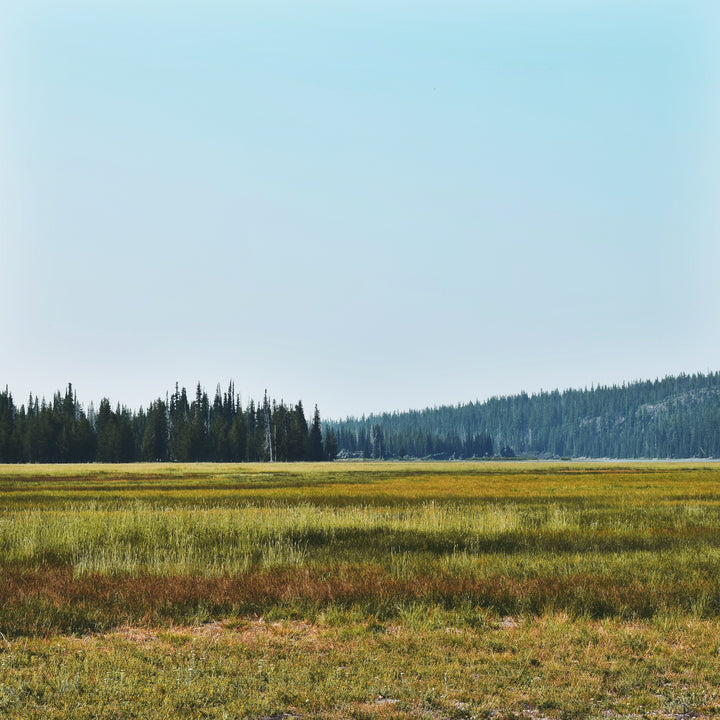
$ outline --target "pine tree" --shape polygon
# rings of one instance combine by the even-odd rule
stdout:
[[[261,460],[261,444],[258,440],[259,429],[257,423],[257,416],[256,407],[254,402],[251,398],[245,414],[246,420],[245,424],[246,428],[246,449],[245,454],[247,462],[255,462]]]
[[[288,442],[288,460],[295,461],[304,460],[306,457],[308,438],[308,426],[305,417],[302,402],[301,400],[295,405],[290,422],[290,428]]]
[[[159,399],[150,404],[146,417],[146,422],[141,445],[141,458],[146,461],[166,461],[169,455],[168,448],[168,428],[167,409],[165,403]]]
[[[247,428],[245,416],[238,401],[236,407],[236,412],[233,418],[229,435],[229,440],[231,460],[235,462],[243,462],[247,459]]]
[[[97,443],[97,453],[96,457],[99,462],[112,462],[114,454],[114,430],[113,415],[109,399],[104,397],[100,402],[96,423]]]
[[[0,394],[0,462],[14,462],[19,459],[14,435],[15,427],[16,412],[12,397],[6,385],[5,391]]]
[[[231,419],[228,414],[226,404],[222,396],[219,383],[217,386],[213,405],[210,411],[210,420],[208,433],[209,459],[216,462],[230,460],[229,438],[229,434]]]
[[[327,458],[323,449],[321,424],[319,411],[317,405],[315,405],[313,417],[308,436],[307,446],[306,459],[312,461],[321,461]]]

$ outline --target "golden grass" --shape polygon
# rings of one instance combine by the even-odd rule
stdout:
[[[578,621],[563,614],[526,618],[484,618],[478,626],[457,624],[457,618],[439,609],[428,608],[422,621],[412,615],[394,622],[360,621],[344,616],[326,616],[315,622],[253,618],[231,622],[164,628],[125,626],[106,634],[0,642],[0,714],[19,720],[30,718],[160,718],[164,717],[253,718],[276,716],[338,720],[345,718],[500,718],[565,720],[569,718],[713,718],[720,714],[720,667],[717,662],[719,628],[718,621],[622,622],[615,620]]]
[[[720,717],[720,466],[710,463],[372,463],[327,464],[0,466],[0,717],[25,718],[222,717],[417,718],[675,718]]]

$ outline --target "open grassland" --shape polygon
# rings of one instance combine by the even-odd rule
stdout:
[[[0,466],[0,717],[258,717],[285,714],[301,717],[546,717],[550,718],[720,716],[720,466],[711,464],[339,463],[318,465],[136,465]]]

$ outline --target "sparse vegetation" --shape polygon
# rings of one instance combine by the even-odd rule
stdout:
[[[507,462],[468,464],[130,465],[0,466],[0,715],[11,717],[263,717],[286,714],[299,717],[542,718],[717,716],[720,711],[720,572],[720,466],[709,464],[513,464]]]

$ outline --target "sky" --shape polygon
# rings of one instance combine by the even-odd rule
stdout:
[[[285,0],[26,0],[4,6],[0,42],[0,379],[20,404],[30,392],[48,397],[71,382],[85,405],[104,397],[136,409],[180,385],[226,386],[231,378],[244,401],[270,396],[319,408],[326,419],[479,400],[498,395],[597,385],[720,369],[720,5],[714,0]]]

